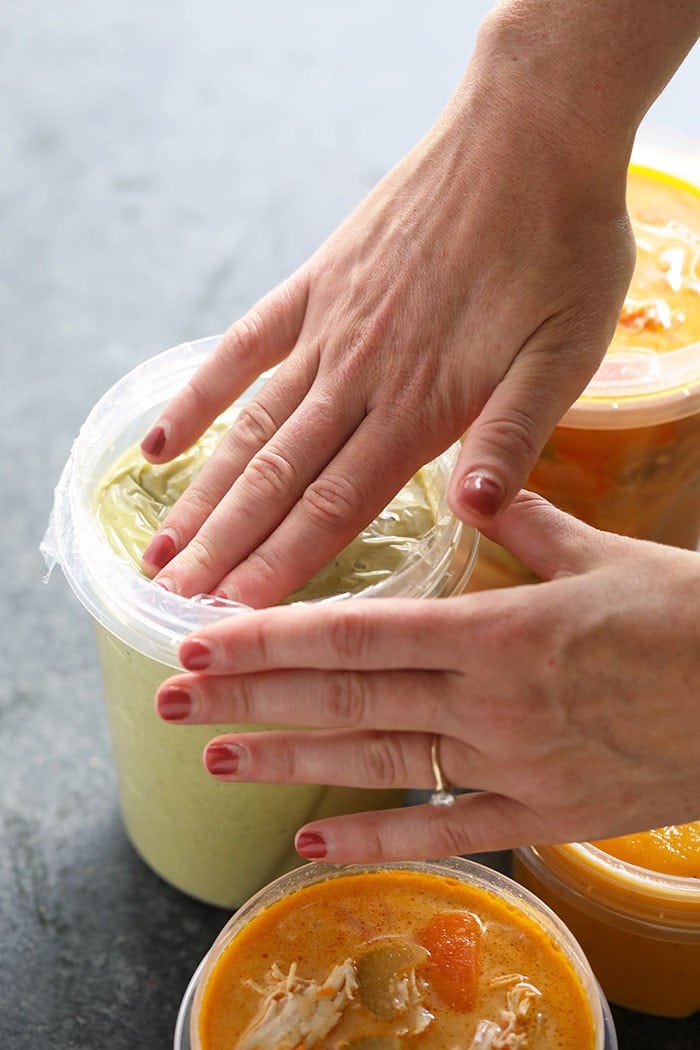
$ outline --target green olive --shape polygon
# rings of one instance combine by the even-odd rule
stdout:
[[[393,1019],[397,1013],[394,987],[397,976],[425,962],[429,956],[428,951],[418,944],[400,941],[391,941],[372,947],[357,960],[357,973],[360,999],[363,1004],[377,1019],[385,1021]]]

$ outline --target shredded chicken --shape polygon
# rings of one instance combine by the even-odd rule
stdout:
[[[418,983],[414,967],[408,973],[396,979],[392,989],[393,998],[397,1011],[400,1015],[400,1026],[396,1028],[395,1035],[418,1035],[426,1029],[434,1019],[434,1015],[423,1006],[421,990]]]
[[[251,982],[251,986],[264,997],[257,1014],[238,1042],[236,1050],[311,1050],[338,1024],[348,1003],[354,999],[357,988],[355,968],[350,958],[333,969],[322,983],[297,977],[295,962],[291,966],[287,975],[274,963],[262,987]]]
[[[507,987],[505,1008],[500,1011],[500,1023],[494,1020],[484,1019],[479,1022],[469,1050],[528,1050],[529,1045],[526,1027],[533,1003],[541,996],[540,991],[520,974],[511,974],[497,978],[490,983],[492,987]]]
[[[620,323],[633,332],[651,331],[662,331],[671,327],[673,319],[670,307],[663,299],[636,300],[629,298],[624,303],[619,319]]]

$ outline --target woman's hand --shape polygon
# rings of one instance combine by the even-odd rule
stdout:
[[[440,810],[428,805],[314,821],[299,832],[296,846],[303,855],[338,862],[416,858],[494,850],[520,845],[604,837],[699,818],[700,760],[698,657],[700,650],[700,555],[598,532],[555,509],[539,497],[522,492],[487,532],[549,582],[443,600],[353,600],[328,606],[290,607],[238,615],[197,632],[181,645],[181,662],[195,672],[174,676],[159,689],[156,707],[163,718],[184,724],[271,723],[320,728],[227,734],[211,741],[204,755],[209,772],[228,781],[341,784],[376,788],[433,787],[429,743],[439,733],[442,766],[450,783],[477,790],[457,797],[454,807]]]
[[[268,295],[230,329],[214,353],[165,411],[141,446],[150,460],[163,463],[185,449],[262,371],[280,362],[277,372],[239,416],[212,459],[176,505],[144,554],[144,566],[162,585],[185,595],[215,591],[254,607],[273,604],[307,580],[374,517],[418,468],[468,431],[452,480],[449,500],[456,515],[480,528],[508,503],[524,483],[548,435],[596,369],[612,335],[631,272],[633,243],[625,206],[626,171],[632,137],[574,117],[574,110],[521,63],[517,79],[492,73],[493,49],[481,44],[463,82],[435,128],[379,185],[299,271]]]

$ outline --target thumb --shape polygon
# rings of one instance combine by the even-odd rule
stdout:
[[[492,393],[464,437],[460,454],[450,482],[449,500],[452,511],[458,518],[480,528],[504,508],[526,483],[546,441],[565,412],[580,394],[599,362],[602,352],[553,346],[551,332],[529,341],[516,357],[506,375]]]
[[[185,387],[170,401],[141,443],[141,451],[150,462],[160,463],[168,461],[189,447],[206,429],[262,372],[287,356],[295,346],[305,316],[309,285],[303,268],[262,298],[241,318],[230,327],[209,357],[197,370]]]
[[[559,509],[537,494],[522,490],[495,520],[482,527],[481,531],[489,539],[502,545],[539,577],[548,580],[563,574],[579,574],[589,568],[606,535]]]

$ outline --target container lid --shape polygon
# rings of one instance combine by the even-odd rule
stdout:
[[[97,485],[114,461],[144,434],[158,412],[185,383],[221,339],[217,336],[182,344],[147,360],[119,380],[96,404],[81,427],[55,491],[53,509],[41,548],[49,573],[58,563],[73,591],[95,620],[120,640],[142,654],[173,668],[180,668],[177,651],[184,636],[199,627],[250,610],[247,606],[202,595],[188,598],[164,590],[139,573],[112,550],[92,509]],[[430,597],[445,593],[458,593],[465,586],[475,559],[479,535],[452,516],[447,505],[447,483],[459,451],[456,444],[424,468],[436,513],[436,523],[402,567],[390,577],[359,592],[361,597]],[[271,373],[267,371],[236,402],[243,404],[256,394]],[[340,594],[324,601],[342,600],[353,596]]]
[[[642,346],[618,349],[608,354],[580,397],[564,416],[560,426],[591,429],[619,429],[653,425],[687,417],[700,411],[700,340],[677,349],[660,353]],[[644,128],[639,134],[632,155],[632,166],[673,177],[700,193],[700,144],[689,138]]]

